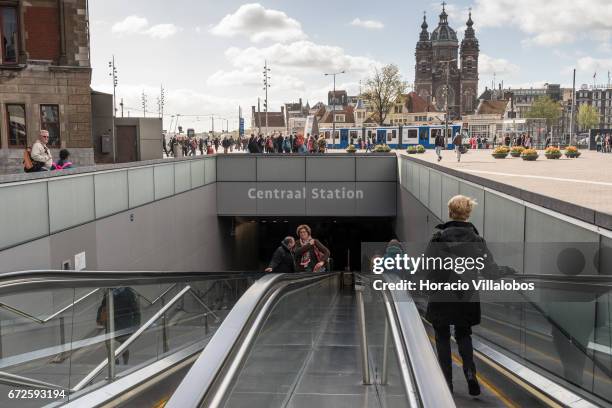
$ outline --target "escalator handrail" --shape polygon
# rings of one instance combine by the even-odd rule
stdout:
[[[31,270],[5,273],[0,273],[0,295],[8,293],[13,295],[17,292],[21,291],[56,288],[105,287],[127,286],[131,285],[176,282],[192,279],[202,280],[219,279],[237,279],[247,277],[261,276],[260,272],[237,271],[217,272],[155,271],[77,271],[55,270]]]
[[[403,376],[411,376],[416,386],[422,407],[454,408],[455,404],[428,337],[422,322],[421,317],[414,301],[407,291],[391,290],[386,289],[385,293],[392,299],[391,306],[395,312],[395,316],[386,315],[390,319],[396,319],[399,324],[400,336],[412,374],[408,373],[402,373]],[[382,279],[387,283],[397,283],[401,281],[400,277],[394,274],[390,273],[376,276],[377,279]],[[369,280],[373,280],[373,275],[361,275]]]
[[[250,345],[250,341],[240,342],[241,338],[251,329],[255,321],[261,322],[265,313],[270,309],[265,307],[268,301],[272,299],[287,286],[293,284],[308,285],[319,280],[326,279],[339,274],[335,273],[316,274],[308,273],[294,274],[267,274],[255,282],[236,303],[219,327],[208,344],[177,388],[166,405],[167,408],[179,408],[198,407],[213,389],[216,382],[223,379],[221,375],[225,366],[236,362],[235,355],[244,355]]]

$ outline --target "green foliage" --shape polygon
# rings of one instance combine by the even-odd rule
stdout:
[[[561,114],[562,109],[560,103],[553,101],[549,96],[545,96],[537,99],[533,104],[530,110],[526,114],[527,118],[538,118],[545,119],[547,126],[552,126],[559,118]]]
[[[391,148],[388,145],[384,144],[378,144],[380,145],[376,145],[373,151],[377,153],[384,153],[391,152]]]
[[[599,112],[591,105],[584,104],[580,106],[580,108],[577,117],[577,121],[579,125],[582,129],[589,130],[593,128],[600,123],[600,119]]]

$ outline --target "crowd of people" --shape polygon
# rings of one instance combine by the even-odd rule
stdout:
[[[59,153],[59,159],[57,162],[53,160],[52,154],[50,148],[48,147],[49,137],[49,132],[46,130],[41,130],[38,138],[33,144],[31,148],[26,148],[23,155],[23,160],[24,172],[29,173],[36,172],[53,171],[67,169],[74,167],[72,162],[69,160],[70,152],[66,149],[61,149]]]
[[[246,150],[247,146],[247,138],[239,138],[235,139],[232,135],[220,137],[219,136],[201,137],[189,137],[181,135],[175,135],[166,143],[165,137],[162,140],[162,148],[165,156],[170,157],[193,156],[207,154],[216,154],[222,149],[224,153],[230,153],[234,151]]]
[[[313,135],[307,134],[306,137],[300,134],[283,135],[282,133],[275,134],[265,137],[261,134],[257,135],[251,134],[247,141],[247,148],[249,153],[300,153],[304,154],[325,153],[327,146],[326,138],[322,135]]]

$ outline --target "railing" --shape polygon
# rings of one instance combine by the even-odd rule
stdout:
[[[267,274],[251,286],[230,312],[168,402],[165,407],[174,408],[198,407],[204,405],[208,408],[220,406],[227,395],[228,391],[264,322],[268,313],[281,296],[291,289],[299,291],[323,281],[339,278],[339,272],[319,275],[307,274]]]
[[[409,407],[456,407],[437,361],[417,308],[409,294],[403,291],[375,291],[372,286],[373,275],[358,274],[357,295],[357,306],[359,315],[364,384],[369,384],[370,372],[380,373],[374,384],[381,389],[380,395],[386,399],[385,387],[401,385]],[[389,283],[396,283],[401,280],[398,276],[390,274],[375,277]],[[384,321],[384,331],[379,325]],[[391,355],[395,355],[395,361],[391,361]],[[364,301],[364,294],[369,300]],[[368,338],[373,339],[369,345]]]
[[[4,354],[0,364],[4,369],[0,373],[0,388],[26,387],[44,390],[61,390],[67,398],[87,392],[89,384],[101,385],[111,383],[118,378],[123,378],[136,368],[150,364],[197,343],[202,343],[210,336],[210,316],[213,323],[219,323],[226,313],[209,306],[216,302],[215,296],[224,298],[241,296],[241,290],[234,290],[234,286],[248,287],[259,274],[245,273],[188,273],[136,272],[95,272],[29,271],[0,275],[0,297],[13,296],[13,305],[4,299],[0,307],[15,316],[14,320],[3,318],[1,348]],[[135,299],[138,316],[144,317],[144,323],[136,325],[120,323],[126,317],[125,300],[117,298],[113,288],[127,288],[128,297]],[[44,318],[39,318],[31,308],[48,309],[43,299],[64,299],[72,295],[71,302]],[[104,294],[106,301],[106,334],[98,337],[99,323],[94,324],[95,310],[101,310],[100,298]],[[106,356],[83,376],[69,369],[77,363],[81,372],[99,353],[98,345],[106,344]],[[118,369],[114,361],[127,354],[132,349],[132,364]],[[59,382],[38,379],[38,372],[55,372]],[[99,377],[105,367],[108,367],[108,377]],[[28,375],[23,375],[20,367],[28,366]],[[55,346],[57,339],[57,327],[60,327],[59,346]],[[224,286],[219,282],[228,283],[232,293]],[[23,306],[16,306],[14,302],[21,302]],[[118,321],[121,327],[113,327]],[[121,344],[115,348],[116,341]]]

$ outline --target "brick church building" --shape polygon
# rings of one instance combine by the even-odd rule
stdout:
[[[438,111],[446,111],[447,89],[448,82],[448,101],[451,119],[457,119],[464,115],[473,113],[477,107],[479,43],[475,35],[471,13],[468,19],[464,37],[460,45],[455,32],[449,25],[444,3],[438,25],[430,35],[426,18],[424,17],[419,40],[416,46],[415,90],[418,95],[435,106]]]

